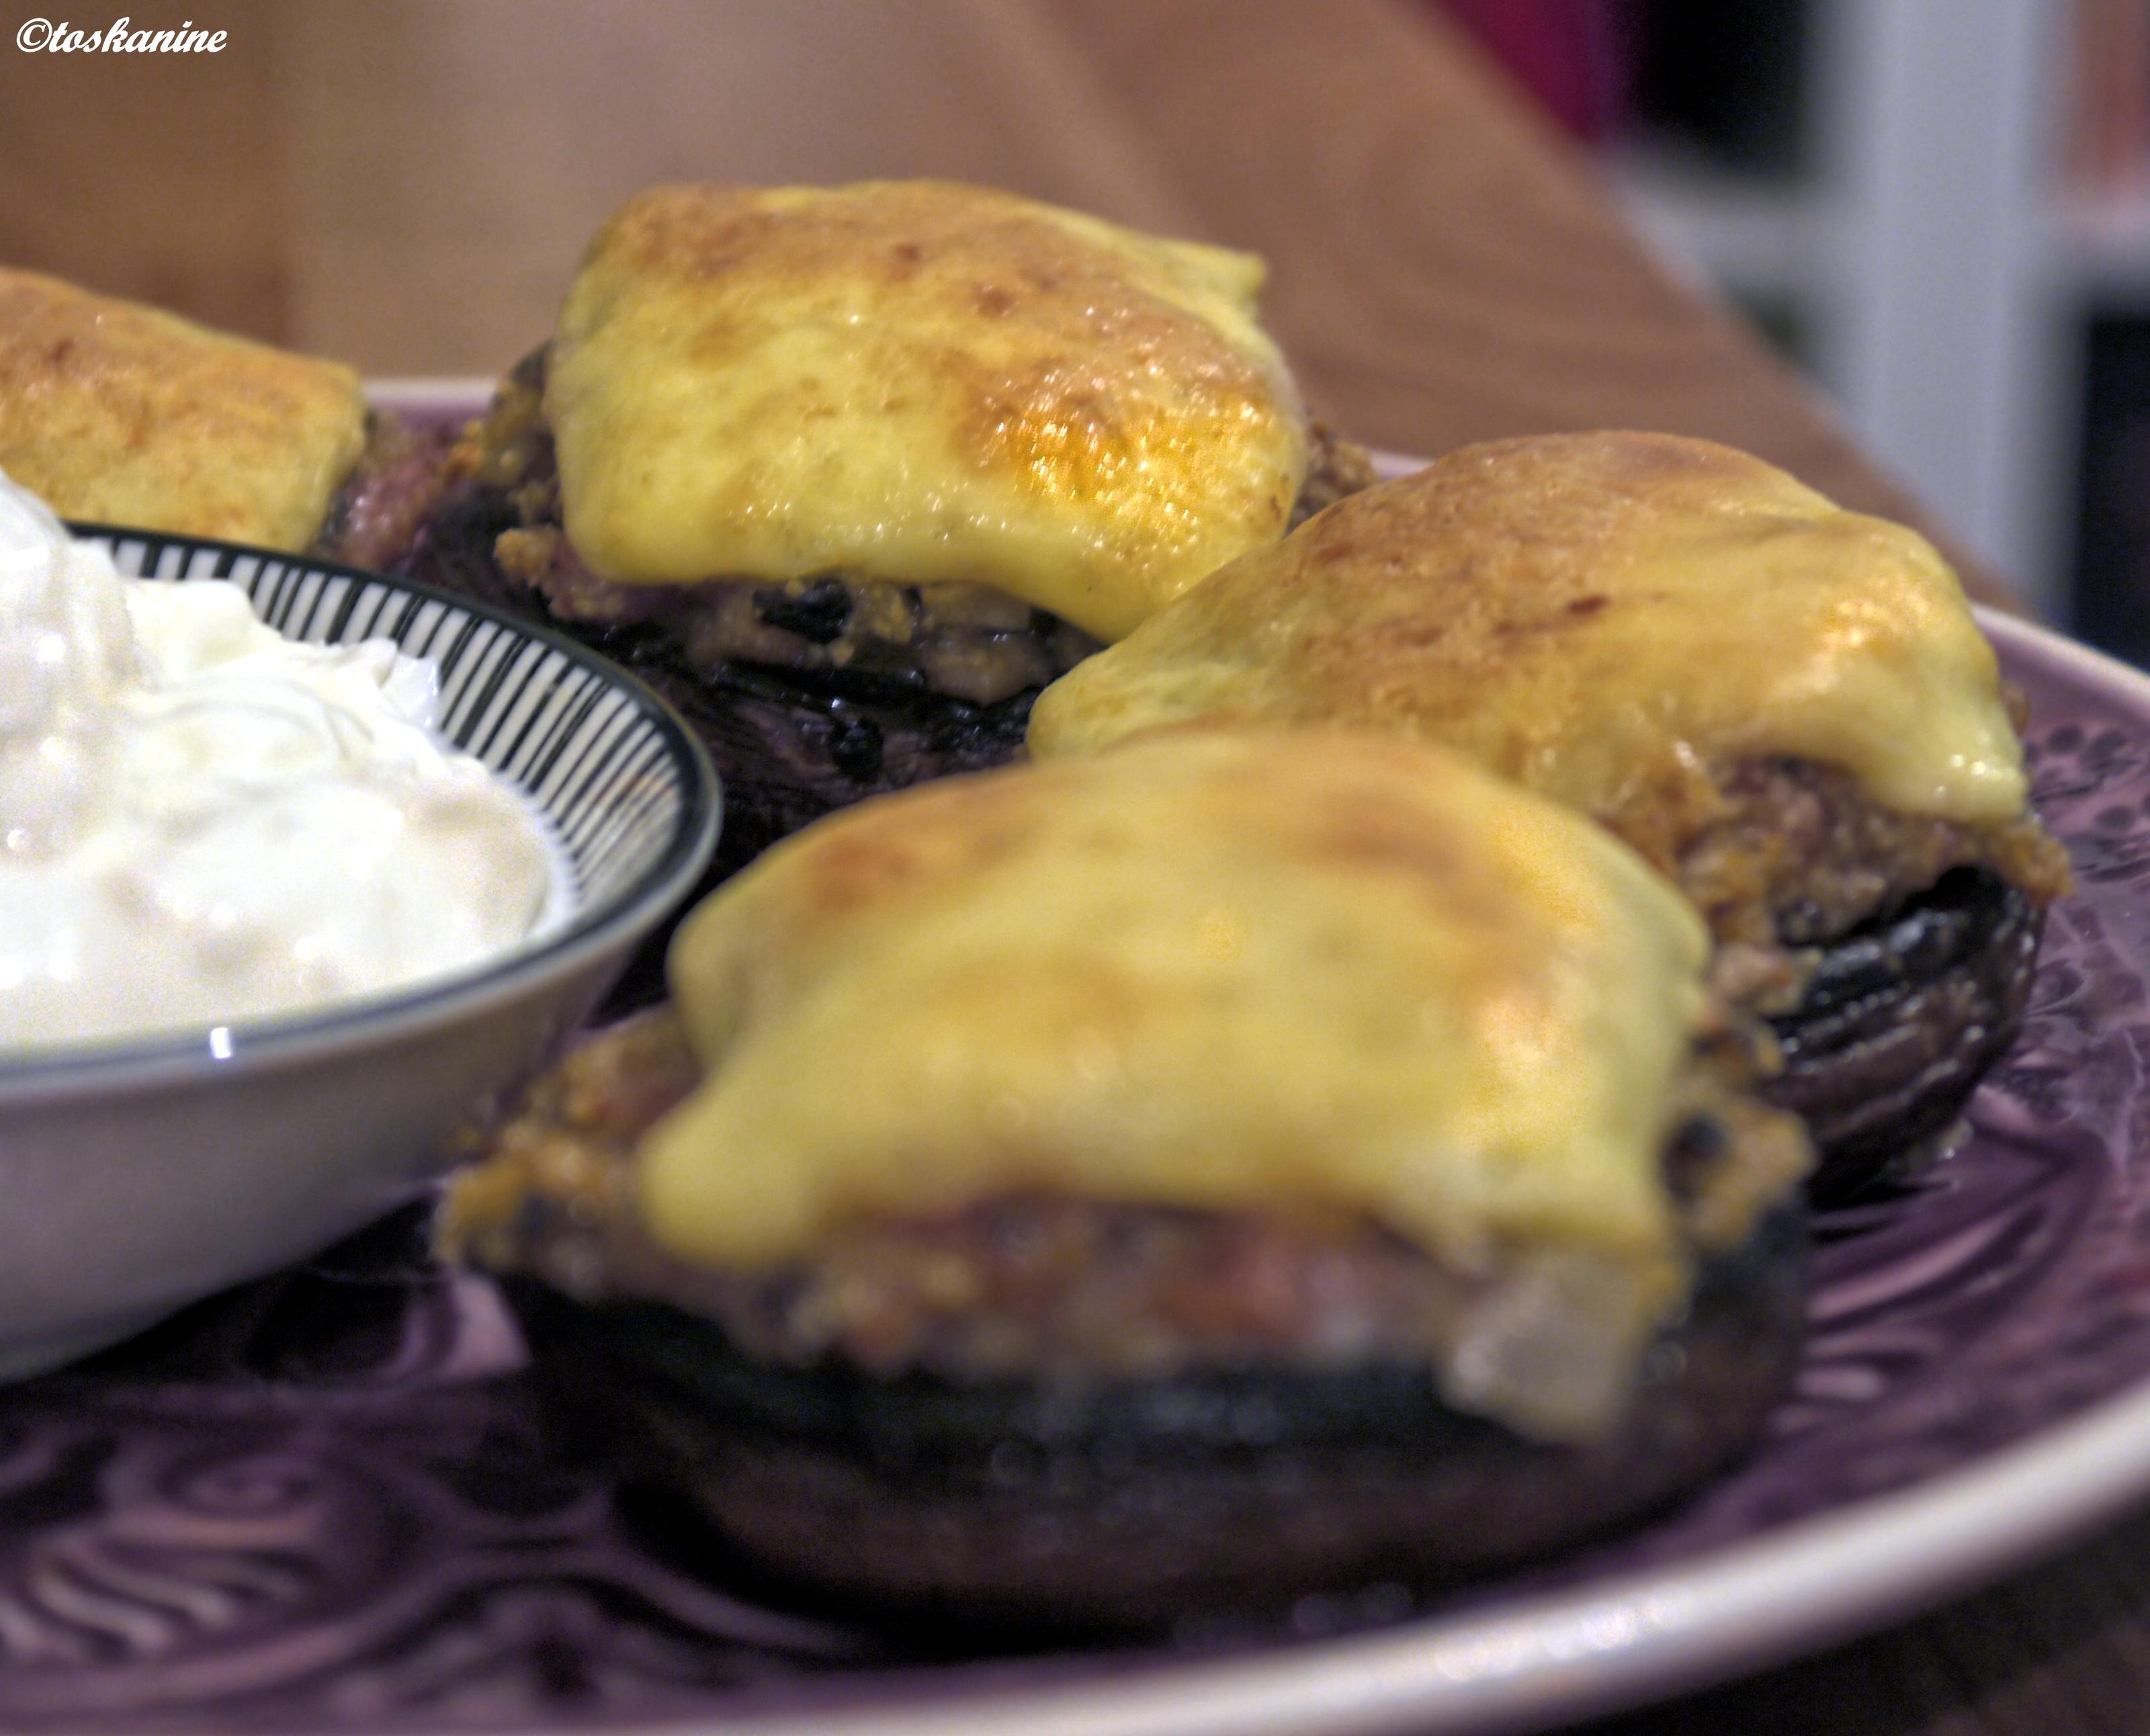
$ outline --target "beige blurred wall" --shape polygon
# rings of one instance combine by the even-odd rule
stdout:
[[[1263,311],[1317,411],[1368,443],[1429,454],[1494,436],[1564,427],[1653,426],[1717,438],[1769,457],[1848,503],[1892,516],[1916,516],[1744,332],[1655,265],[1583,162],[1462,38],[1417,0],[97,0],[93,14],[69,4],[78,21],[170,27],[186,17],[228,32],[220,57],[28,56],[0,39],[0,260],[31,264],[389,374],[494,374],[545,336],[586,236],[635,187],[670,176],[805,180],[933,173],[1002,184],[1138,223],[1250,247],[1271,264]],[[58,0],[0,0],[8,38],[20,19]]]
[[[599,7],[568,0],[312,0],[285,16],[276,44],[293,184],[306,191],[293,210],[292,333],[303,341],[330,339],[374,371],[489,369],[543,333],[582,245],[606,214],[640,185],[669,179],[825,181],[879,175],[945,174],[985,179],[1168,227],[1181,220],[1123,147],[1123,136],[1042,11],[992,0],[635,0]],[[408,263],[414,278],[405,290],[371,287],[367,262],[386,254]]]
[[[493,373],[545,332],[583,243],[606,213],[637,187],[664,179],[829,179],[931,174],[988,180],[1166,229],[1199,230],[1137,145],[1125,118],[1090,81],[1077,21],[1032,0],[202,0],[185,8],[144,0],[130,14],[145,28],[189,18],[227,30],[230,48],[219,56],[0,56],[0,255],[264,336],[346,356],[371,373]]]
[[[202,0],[198,8],[148,0],[95,17],[43,0],[0,0],[8,41],[0,43],[0,261],[38,267],[104,288],[189,310],[215,323],[271,336],[283,331],[289,305],[288,260],[280,244],[285,187],[273,88],[274,7],[266,0]],[[214,55],[106,55],[21,53],[13,44],[15,30],[30,17],[72,17],[84,28],[108,23],[126,9],[143,28],[174,28],[186,19],[227,30],[227,48]]]

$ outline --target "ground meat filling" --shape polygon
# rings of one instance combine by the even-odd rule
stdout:
[[[1848,773],[1796,760],[1771,759],[1742,762],[1716,782],[1711,815],[1675,845],[1637,825],[1616,827],[1679,883],[1709,922],[1718,941],[1712,985],[1730,1003],[1773,1014],[1796,1004],[1815,950],[1927,893],[1951,869],[1988,869],[2041,907],[2063,893],[2070,882],[2066,853],[2029,813],[1997,826],[1979,827],[1894,812],[1871,801]]]
[[[1379,479],[1370,452],[1339,436],[1318,420],[1311,422],[1309,471],[1288,522],[1287,531],[1295,529],[1317,512],[1349,496],[1369,487]]]
[[[446,487],[445,462],[454,439],[449,433],[414,431],[396,417],[376,411],[368,415],[366,443],[351,473],[334,498],[312,552],[321,558],[373,570],[387,570],[406,561]]]
[[[655,1299],[717,1323],[737,1347],[758,1359],[803,1366],[832,1355],[877,1375],[921,1370],[953,1378],[1168,1373],[1188,1367],[1283,1360],[1314,1367],[1382,1358],[1424,1363],[1452,1353],[1475,1308],[1510,1275],[1501,1255],[1471,1271],[1448,1265],[1368,1221],[1345,1214],[1199,1212],[1027,1195],[1003,1198],[944,1214],[851,1224],[810,1260],[746,1278],[694,1268],[656,1249],[636,1225],[629,1194],[632,1150],[644,1130],[694,1088],[697,1068],[674,1017],[661,1010],[626,1022],[581,1046],[534,1088],[518,1114],[493,1138],[487,1163],[460,1178],[442,1222],[445,1249],[493,1270],[531,1274],[581,1300]],[[1698,1257],[1733,1252],[1798,1183],[1805,1166],[1805,1144],[1791,1120],[1759,1108],[1736,1087],[1753,1058],[1728,1032],[1697,1052],[1665,1156],[1668,1184]]]
[[[844,671],[926,688],[975,705],[991,706],[1048,684],[1100,648],[1098,641],[1055,615],[984,585],[951,583],[899,584],[835,572],[775,585],[718,578],[690,586],[615,585],[583,566],[562,531],[557,463],[543,407],[545,354],[541,349],[520,365],[504,384],[486,419],[460,445],[451,467],[457,480],[506,497],[514,522],[497,533],[492,554],[502,571],[542,598],[555,618],[595,628],[657,628],[690,668],[704,672],[738,662],[800,671]],[[1317,427],[1313,465],[1291,522],[1374,480],[1368,456]]]

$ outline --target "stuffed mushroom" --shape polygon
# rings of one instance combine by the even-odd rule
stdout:
[[[745,1562],[826,1599],[1020,1628],[1142,1626],[1390,1581],[1431,1582],[1488,1572],[1640,1515],[1692,1489],[1750,1442],[1796,1360],[1803,1320],[1802,1130],[1753,1096],[1754,1046],[1705,992],[1706,934],[1676,892],[1608,834],[1446,753],[1367,734],[1184,734],[1089,759],[948,780],[832,815],[777,849],[700,907],[673,944],[674,1004],[594,1037],[541,1082],[452,1190],[441,1234],[449,1253],[502,1276],[565,1410],[700,1507]]]
[[[217,333],[154,308],[94,294],[49,276],[0,267],[0,469],[68,518],[218,538],[381,568],[402,562],[439,492],[447,441],[413,430],[366,404],[357,375],[346,366]]]
[[[1712,927],[1719,992],[1773,1023],[1784,1061],[1771,1095],[1808,1117],[1823,1153],[1819,1188],[1840,1195],[1947,1139],[1974,1085],[2014,1038],[2027,999],[2043,909],[2070,885],[2067,857],[2031,810],[2014,704],[1955,577],[1929,544],[1905,527],[1845,512],[1759,460],[1699,440],[1602,432],[1473,446],[1335,506],[1274,549],[1239,560],[1046,692],[1036,708],[1028,742],[1043,759],[1085,753],[1135,733],[1192,720],[1350,724],[1443,744],[1602,821],[1683,887]]]
[[[550,341],[514,371],[465,442],[411,571],[553,622],[635,669],[702,732],[728,787],[721,875],[820,814],[868,795],[1011,758],[1037,689],[1229,558],[1278,540],[1295,519],[1371,479],[1365,456],[1311,425],[1282,358],[1254,318],[1264,268],[1249,255],[1148,235],[1001,192],[934,181],[827,188],[661,187],[638,194],[595,238]]]

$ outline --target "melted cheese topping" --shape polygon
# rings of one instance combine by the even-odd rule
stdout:
[[[366,442],[366,410],[357,376],[347,368],[218,334],[150,307],[96,295],[49,277],[0,268],[0,468],[64,517],[234,540],[295,553],[311,544]]]
[[[1609,835],[1450,755],[1367,734],[1185,732],[1089,759],[953,780],[861,805],[799,833],[701,906],[674,940],[670,975],[705,1082],[648,1137],[638,1157],[639,1199],[653,1235],[683,1258],[749,1269],[801,1254],[852,1214],[925,1213],[1025,1189],[1189,1207],[1310,1206],[1363,1213],[1466,1265],[1525,1237],[1606,1257],[1648,1298],[1647,1319],[1676,1294],[1681,1265],[1659,1158],[1703,1005],[1703,928],[1680,897]]]
[[[1355,724],[1446,744],[1544,793],[1602,816],[1619,816],[1701,780],[1704,765],[1782,754],[1846,770],[1877,803],[1898,811],[1981,824],[2020,815],[2028,798],[2020,745],[2003,705],[1995,654],[1973,621],[1957,580],[1930,545],[1907,528],[1845,511],[1759,460],[1697,440],[1616,433],[1523,439],[1474,447],[1335,505],[1274,549],[1224,569],[1123,643],[1083,663],[1040,696],[1029,740],[1040,757],[1088,751],[1138,729],[1195,719]]]
[[[890,581],[973,581],[1008,592],[1107,638],[1118,636],[1222,563],[1281,537],[1308,465],[1305,411],[1278,352],[1254,321],[1264,267],[1251,255],[1145,235],[1011,195],[944,183],[882,183],[830,189],[675,186],[641,194],[598,235],[567,300],[551,354],[546,409],[556,437],[567,537],[586,566],[615,582],[679,583],[730,576],[782,580],[837,570]]]

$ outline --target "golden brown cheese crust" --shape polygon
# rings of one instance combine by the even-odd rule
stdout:
[[[1527,1431],[1587,1437],[1607,1425],[1630,1390],[1628,1325],[1597,1310],[1541,1315],[1542,1354],[1507,1358],[1508,1384],[1490,1383],[1483,1350],[1513,1343],[1514,1308],[1551,1278],[1543,1249],[1522,1244],[1491,1265],[1461,1269],[1366,1221],[1295,1199],[1279,1207],[1215,1213],[1112,1204],[1064,1195],[1011,1195],[935,1214],[866,1218],[840,1225],[805,1259],[754,1275],[679,1260],[654,1246],[634,1213],[633,1153],[649,1128],[697,1088],[699,1069],[675,1016],[667,1009],[615,1023],[579,1043],[534,1085],[487,1143],[483,1161],[457,1175],[436,1221],[437,1245],[448,1259],[537,1277],[585,1304],[618,1299],[659,1303],[702,1317],[756,1360],[810,1366],[832,1356],[886,1377],[919,1369],[956,1380],[1152,1378],[1200,1365],[1433,1361],[1456,1398]],[[1809,1156],[1797,1123],[1748,1095],[1751,1062],[1732,1032],[1693,1057],[1678,1085],[1679,1118],[1663,1167],[1688,1237],[1704,1256],[1736,1257],[1804,1176]]]
[[[1779,755],[1845,769],[1882,807],[1975,825],[2003,825],[2025,812],[2026,786],[1993,654],[1973,622],[1956,580],[1928,545],[1905,528],[1842,511],[1777,469],[1721,446],[1666,436],[1606,433],[1506,441],[1473,447],[1339,503],[1271,550],[1221,571],[1121,644],[1080,666],[1041,696],[1029,738],[1040,756],[1087,750],[1136,730],[1196,719],[1361,724],[1441,742],[1586,812],[1648,829],[1650,815],[1705,821],[1716,807],[1714,777],[1740,760]]]
[[[1317,1205],[1360,1214],[1466,1266],[1518,1241],[1587,1254],[1654,1308],[1674,1294],[1678,1236],[1659,1165],[1683,1072],[1706,1017],[1704,931],[1674,891],[1605,832],[1449,754],[1367,734],[1180,733],[1095,758],[948,780],[854,807],[780,845],[692,916],[673,946],[672,984],[704,1082],[644,1141],[640,1195],[652,1234],[683,1258],[745,1269],[795,1256],[853,1218],[938,1211],[1015,1192],[1222,1209]]]
[[[0,268],[0,469],[65,517],[227,539],[297,553],[312,542],[366,442],[366,408],[356,373],[336,363],[293,355],[209,331],[151,308],[92,294],[47,276]]]
[[[1103,637],[1114,637],[1225,560],[1281,537],[1308,466],[1305,412],[1279,356],[1253,319],[1263,269],[1250,255],[1152,237],[1009,194],[946,183],[915,181],[831,189],[659,187],[633,199],[597,237],[569,295],[553,346],[546,406],[558,443],[567,537],[598,576],[623,583],[689,583],[713,578],[796,578],[828,571],[904,582],[961,581],[1007,591]]]

